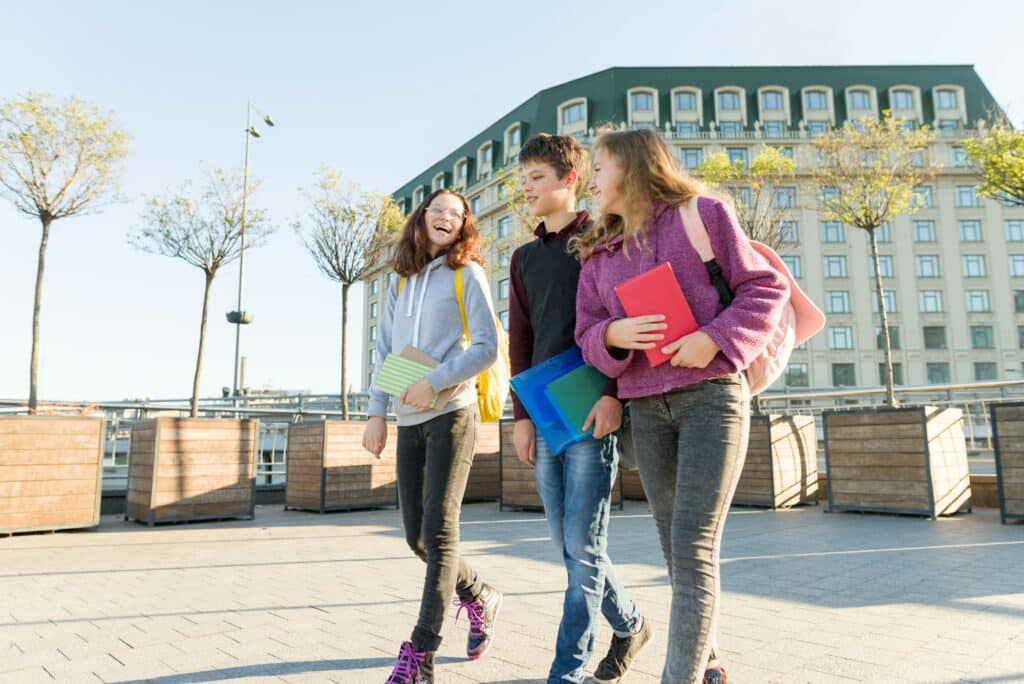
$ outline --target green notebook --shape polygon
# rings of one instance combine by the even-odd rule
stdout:
[[[601,397],[608,379],[593,367],[588,365],[583,365],[550,382],[544,390],[563,420],[576,441],[585,434],[590,434],[591,430],[584,432],[582,428],[587,416],[595,404]]]
[[[425,377],[438,365],[436,361],[418,350],[410,346],[406,346],[401,353],[392,353],[387,355],[382,364],[381,369],[374,381],[374,388],[399,398],[407,388]],[[456,388],[447,388],[435,394],[430,408],[447,405]],[[439,403],[439,398],[443,398],[443,403]]]

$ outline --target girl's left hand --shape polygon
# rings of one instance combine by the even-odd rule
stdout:
[[[673,342],[662,348],[664,354],[674,354],[670,361],[671,366],[693,368],[706,368],[721,349],[704,331],[696,331]]]
[[[429,409],[433,400],[434,390],[432,386],[428,380],[424,378],[410,386],[404,391],[400,398],[400,402],[404,404],[409,405],[421,411]]]

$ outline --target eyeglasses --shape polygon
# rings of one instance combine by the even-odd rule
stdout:
[[[455,209],[443,209],[436,207],[431,207],[427,210],[429,214],[438,217],[448,216],[456,221],[461,221],[465,218],[462,213]]]

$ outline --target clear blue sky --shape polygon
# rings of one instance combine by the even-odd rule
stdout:
[[[10,2],[0,23],[0,99],[35,88],[62,98],[73,94],[112,111],[133,138],[122,187],[129,201],[90,216],[56,222],[50,243],[43,301],[40,394],[43,399],[115,399],[125,397],[184,397],[190,391],[202,290],[202,274],[183,262],[132,251],[124,237],[137,224],[142,195],[162,192],[199,173],[200,165],[241,166],[245,101],[250,97],[280,123],[252,146],[251,170],[264,183],[253,203],[267,208],[281,229],[268,245],[247,258],[245,301],[257,321],[242,332],[250,385],[337,392],[340,361],[340,289],[318,273],[289,228],[304,209],[297,191],[324,161],[368,187],[390,191],[540,89],[612,66],[975,63],[978,73],[1018,124],[1024,116],[1023,6],[1004,2],[864,2],[840,7],[820,2],[531,2],[145,2]],[[39,227],[0,200],[0,397],[27,397],[31,312]],[[234,334],[222,315],[234,307],[237,266],[224,269],[214,284],[202,393],[215,394],[231,383]],[[354,289],[349,372],[357,390],[361,384],[362,291]]]

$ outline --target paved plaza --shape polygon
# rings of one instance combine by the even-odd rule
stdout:
[[[319,515],[260,506],[255,520],[147,528],[105,515],[99,530],[0,538],[0,682],[153,682],[160,684],[219,681],[381,683],[386,677],[400,641],[408,636],[417,614],[423,567],[406,549],[397,510],[385,510]],[[892,516],[824,513],[819,506],[779,512],[738,508],[729,517],[723,553],[724,600],[721,645],[731,682],[1024,682],[1024,525],[1001,525],[992,508],[940,521]],[[542,682],[551,658],[565,576],[541,514],[498,511],[495,503],[466,505],[462,525],[463,549],[479,572],[506,592],[497,641],[486,659],[472,663],[464,658],[466,621],[446,621],[437,682]],[[610,545],[622,579],[656,627],[655,643],[642,655],[629,682],[657,682],[666,646],[669,590],[649,511],[645,503],[631,502],[613,516]],[[597,654],[606,650],[611,632],[602,624]]]

